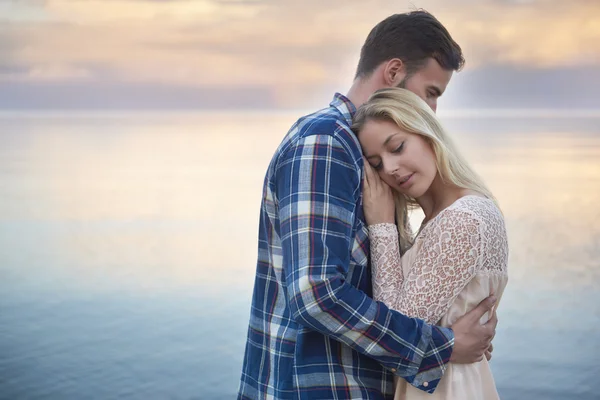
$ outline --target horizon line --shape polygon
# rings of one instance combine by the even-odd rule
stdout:
[[[179,114],[183,115],[204,114],[220,114],[263,115],[267,114],[276,115],[284,115],[297,114],[301,116],[315,112],[319,108],[309,109],[280,109],[222,108],[218,109],[202,108],[195,109],[191,108],[172,109],[168,108],[128,109],[104,109],[100,108],[62,109],[32,109],[0,109],[0,117],[14,117],[35,115],[46,116],[63,116],[70,113],[73,117],[89,115],[99,116],[104,115],[129,115],[150,113],[154,116]],[[576,109],[554,108],[498,108],[488,107],[486,108],[459,108],[438,110],[437,115],[446,118],[463,118],[467,117],[475,118],[512,117],[541,118],[571,118],[575,117],[592,118],[600,117],[600,108],[582,108]]]

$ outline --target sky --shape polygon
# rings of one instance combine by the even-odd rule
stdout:
[[[439,107],[460,108],[575,108],[600,109],[600,0],[357,0],[68,0],[0,0],[0,109],[211,109],[215,108],[304,109],[326,105],[335,91],[345,92],[351,85],[362,43],[373,26],[391,14],[423,8],[433,13],[447,28],[463,49],[467,61],[464,69],[455,75]]]

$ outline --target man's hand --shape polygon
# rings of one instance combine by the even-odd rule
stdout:
[[[486,351],[485,352],[485,356],[488,361],[492,358],[493,345],[491,342],[490,345]]]
[[[454,348],[450,360],[451,362],[464,364],[477,362],[482,360],[486,351],[490,348],[498,320],[495,310],[488,322],[482,325],[479,321],[484,314],[493,310],[496,300],[495,296],[492,295],[485,299],[474,309],[457,320],[451,327],[454,332],[455,338]]]

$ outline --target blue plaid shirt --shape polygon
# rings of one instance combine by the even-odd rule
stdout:
[[[368,265],[368,238],[362,210],[362,182],[363,160],[359,143],[350,128],[355,106],[342,95],[336,94],[330,107],[302,118],[295,123],[278,148],[270,164],[265,178],[260,218],[258,260],[245,355],[238,399],[382,399],[394,397],[393,374],[424,391],[433,392],[443,374],[450,357],[454,340],[452,330],[426,324],[421,320],[407,317],[372,299],[371,277]]]

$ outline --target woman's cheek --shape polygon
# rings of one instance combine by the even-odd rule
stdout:
[[[383,173],[379,173],[380,178],[387,184],[392,188],[397,189],[397,187],[394,180],[388,175]]]

